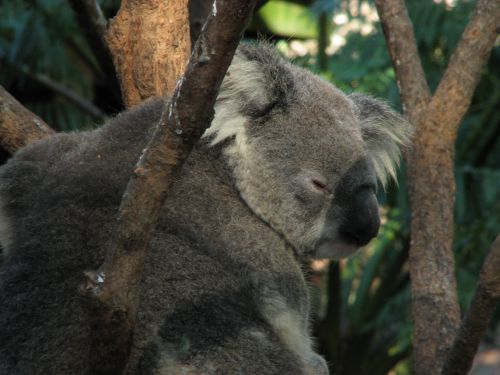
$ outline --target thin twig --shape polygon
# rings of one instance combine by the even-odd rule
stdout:
[[[57,94],[66,99],[77,107],[82,111],[90,115],[97,121],[101,121],[105,118],[105,114],[96,106],[94,104],[66,86],[43,74],[31,72],[25,65],[20,70],[32,79],[38,82],[53,91]]]

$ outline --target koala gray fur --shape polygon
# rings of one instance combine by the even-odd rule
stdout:
[[[189,157],[172,188],[150,245],[143,276],[140,310],[128,374],[328,374],[325,361],[314,352],[308,326],[308,292],[299,260],[305,257],[326,257],[334,259],[351,254],[377,233],[379,221],[375,197],[376,177],[384,183],[387,175],[393,175],[398,162],[400,146],[406,144],[411,130],[407,122],[383,103],[361,94],[345,95],[329,83],[283,60],[270,46],[240,46],[223,83],[217,102],[215,119]],[[107,240],[115,228],[113,220],[132,169],[160,117],[165,101],[156,98],[121,114],[95,131],[56,135],[23,148],[0,171],[0,238],[6,254],[0,269],[0,374],[89,374],[89,323],[77,291],[84,270],[96,269],[103,260]],[[103,345],[103,357],[90,359],[105,374],[112,370]]]

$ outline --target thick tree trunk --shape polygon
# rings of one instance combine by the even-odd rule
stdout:
[[[452,250],[453,234],[453,213],[455,194],[455,186],[453,172],[453,144],[446,143],[431,133],[423,133],[415,137],[414,149],[408,161],[408,168],[410,203],[412,211],[411,230],[411,244],[409,257],[412,297],[412,313],[414,322],[413,365],[415,374],[428,375],[439,373],[445,357],[455,338],[460,321],[460,315],[457,297],[454,262]]]
[[[107,43],[112,53],[114,62],[120,81],[125,104],[128,108],[150,97],[159,96],[168,96],[173,93],[178,77],[183,73],[190,55],[190,42],[188,0],[169,1],[165,0],[122,0],[121,6],[117,15],[110,23],[106,36]]]
[[[453,215],[455,195],[454,166],[454,144],[459,123],[468,108],[482,68],[492,48],[500,26],[500,2],[496,0],[480,0],[477,4],[475,14],[465,31],[434,96],[430,99],[410,23],[403,0],[377,0],[377,6],[397,77],[404,109],[410,120],[416,127],[413,150],[408,156],[408,172],[412,215],[411,226],[410,269],[412,292],[412,313],[414,321],[413,370],[416,375],[428,375],[440,373],[447,354],[457,334],[460,321],[460,314],[457,300],[454,262],[452,248],[454,230]]]
[[[148,244],[161,209],[173,180],[196,142],[212,120],[214,112],[213,108],[219,88],[244,29],[250,18],[255,1],[227,0],[217,0],[207,21],[206,25],[195,46],[184,76],[179,81],[171,101],[167,104],[161,119],[151,140],[137,164],[123,196],[118,216],[117,232],[110,244],[104,264],[96,271],[87,272],[87,283],[82,288],[82,292],[89,297],[89,304],[92,308],[90,317],[102,330],[105,340],[109,339],[116,355],[121,356],[129,351],[139,303],[139,287]],[[100,345],[92,345],[94,349]],[[117,368],[117,373],[123,369]]]

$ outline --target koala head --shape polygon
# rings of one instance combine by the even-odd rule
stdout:
[[[242,197],[255,214],[284,236],[300,255],[336,259],[347,256],[376,236],[380,223],[376,197],[377,181],[384,186],[389,176],[394,176],[400,155],[400,147],[407,144],[410,134],[410,125],[385,104],[368,96],[357,94],[346,95],[329,83],[307,71],[294,66],[282,59],[271,46],[243,46],[239,48],[225,78],[215,107],[216,115],[211,127],[204,133],[212,145],[225,142],[224,152],[234,172],[236,184]]]

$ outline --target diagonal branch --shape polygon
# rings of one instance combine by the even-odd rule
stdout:
[[[456,49],[450,59],[448,66],[428,107],[428,114],[423,125],[439,132],[439,136],[444,138],[445,142],[455,142],[456,132],[461,121],[470,106],[472,96],[479,81],[484,64],[487,60],[498,36],[500,31],[500,0],[479,0],[476,6],[473,17],[467,26]]]
[[[45,74],[35,73],[31,72],[26,66],[22,66],[20,70],[29,77],[35,81],[43,85],[62,97],[85,113],[93,117],[94,120],[101,121],[105,118],[105,114],[93,103],[68,87],[61,83],[54,80]]]
[[[483,264],[476,290],[468,311],[461,325],[460,331],[448,356],[442,375],[463,375],[467,374],[471,367],[475,354],[487,328],[496,307],[500,301],[500,234],[493,243],[489,252]]]
[[[211,121],[214,113],[213,108],[219,88],[243,31],[249,20],[255,1],[233,0],[217,0],[208,19],[203,31],[195,46],[184,76],[179,80],[172,100],[168,102],[154,135],[136,166],[123,198],[118,215],[118,226],[104,263],[97,271],[87,272],[87,283],[82,289],[83,293],[89,297],[89,305],[95,309],[89,317],[102,326],[108,328],[106,335],[118,356],[126,357],[131,343],[131,336],[135,323],[139,300],[138,287],[140,283],[147,247],[162,206],[172,182],[194,145]]]
[[[9,152],[13,153],[22,147],[28,144],[51,135],[55,133],[43,120],[22,105],[0,85],[0,145]]]
[[[396,74],[398,86],[404,111],[412,123],[416,124],[420,114],[426,107],[431,98],[430,91],[427,83],[418,52],[413,30],[412,24],[410,20],[403,0],[376,0],[375,4],[381,21],[387,45]]]

